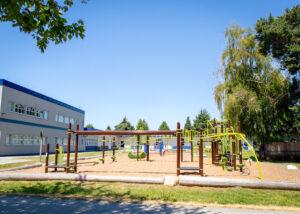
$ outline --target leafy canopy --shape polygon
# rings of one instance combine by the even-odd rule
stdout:
[[[197,114],[195,119],[194,120],[194,130],[199,130],[200,128],[205,129],[206,127],[207,121],[211,120],[210,119],[210,115],[206,109],[201,109],[199,113]]]
[[[184,127],[185,130],[191,130],[193,128],[192,125],[190,118],[191,117],[187,117],[186,120]]]
[[[122,121],[118,124],[115,126],[115,130],[134,130],[134,126],[132,125],[131,124],[125,116]]]
[[[240,120],[242,129],[248,136],[260,143],[264,143],[275,138],[280,135],[283,121],[288,117],[289,113],[285,103],[288,99],[288,92],[289,84],[288,79],[284,76],[276,69],[272,67],[270,58],[261,54],[255,36],[251,31],[243,29],[237,26],[233,26],[226,30],[225,34],[227,41],[227,45],[222,56],[222,62],[223,66],[220,73],[223,81],[215,87],[215,99],[221,112],[225,118],[230,120],[235,124]]]
[[[170,129],[166,121],[163,121],[159,127],[158,131],[159,130],[170,130]]]
[[[39,49],[43,52],[45,51],[49,42],[54,42],[55,44],[59,44],[70,40],[74,37],[79,37],[83,40],[85,30],[84,23],[81,19],[73,23],[69,24],[65,16],[69,9],[73,4],[73,0],[55,1],[57,0],[2,0],[0,3],[0,22],[11,22],[13,27],[17,27],[23,32],[29,34],[34,38]]]
[[[149,130],[149,128],[148,124],[145,119],[139,119],[137,125],[136,126],[136,130]]]
[[[84,127],[87,128],[95,129],[94,128],[94,126],[92,124],[88,124]]]
[[[108,125],[106,129],[107,130],[111,130],[111,127]]]
[[[259,42],[260,51],[265,55],[270,54],[274,58],[278,60],[282,66],[286,69],[293,75],[300,72],[300,9],[300,4],[291,9],[287,9],[282,16],[274,17],[271,15],[266,19],[262,18],[256,22],[256,29],[257,33],[256,37]]]

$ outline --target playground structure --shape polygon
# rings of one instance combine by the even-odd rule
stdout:
[[[69,123],[68,135],[66,164],[57,164],[58,155],[55,155],[55,163],[49,166],[49,144],[46,145],[46,155],[45,172],[47,173],[49,168],[54,168],[54,172],[59,168],[63,168],[67,173],[74,172],[76,173],[78,168],[78,137],[90,135],[102,136],[102,147],[105,148],[106,136],[112,136],[112,153],[113,151],[112,162],[116,161],[117,157],[115,152],[117,148],[116,143],[116,136],[125,136],[130,137],[123,143],[131,142],[136,140],[136,160],[139,161],[141,152],[140,149],[140,145],[145,145],[146,161],[150,161],[150,144],[156,143],[158,138],[165,140],[176,141],[176,175],[178,175],[189,172],[197,173],[202,176],[204,175],[204,149],[205,151],[204,145],[208,143],[210,147],[211,163],[214,165],[219,165],[224,168],[236,171],[238,168],[241,172],[244,166],[243,159],[243,145],[246,145],[249,149],[251,156],[256,162],[259,173],[259,177],[262,178],[262,172],[254,150],[246,139],[244,134],[240,133],[240,126],[238,122],[237,127],[238,132],[235,132],[229,121],[207,121],[207,124],[203,124],[202,128],[198,130],[182,130],[180,127],[180,123],[177,123],[177,130],[151,131],[142,130],[126,131],[103,131],[93,130],[89,131],[79,130],[78,124],[75,131],[72,131],[72,127]],[[190,162],[194,162],[194,154],[198,152],[198,167],[187,167],[182,165],[184,154],[184,146],[187,142],[190,146]],[[71,139],[73,133],[75,136],[74,162],[71,163],[70,157],[71,149]],[[102,164],[105,160],[105,150],[102,150]],[[237,155],[238,157],[238,165],[237,162]]]

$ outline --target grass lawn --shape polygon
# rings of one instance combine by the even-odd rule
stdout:
[[[19,167],[23,166],[30,165],[37,163],[38,162],[32,161],[23,161],[25,162],[12,163],[4,164],[0,164],[0,170],[3,169],[7,169]]]
[[[7,169],[24,166],[33,164],[38,163],[40,163],[40,157],[38,156],[31,157],[30,156],[26,157],[21,157],[16,159],[20,160],[24,160],[21,162],[4,164],[0,164],[0,170],[3,169]],[[101,151],[96,151],[94,152],[82,152],[78,153],[78,157],[87,157],[99,155],[103,155]],[[52,162],[54,161],[54,154],[50,154],[52,155],[49,155],[49,161]],[[105,151],[106,155],[111,155],[112,153],[112,151]],[[44,163],[45,161],[45,157],[43,154],[41,162]],[[74,158],[74,153],[71,153],[70,157],[73,158]],[[66,152],[64,155],[65,159],[66,157]]]
[[[86,182],[73,182],[51,181],[29,182],[31,181],[0,181],[0,194],[34,194],[54,196],[68,196],[77,197],[100,198],[110,198],[114,200],[136,200],[140,201],[149,200],[154,200],[170,202],[193,202],[215,204],[228,204],[270,206],[300,207],[300,191],[266,190],[253,189],[235,188],[219,188],[197,187],[189,187],[179,186],[171,187],[159,185],[130,184],[116,183]]]

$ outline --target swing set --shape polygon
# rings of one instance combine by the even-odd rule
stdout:
[[[262,173],[260,165],[254,150],[250,143],[246,139],[245,135],[240,132],[240,123],[237,124],[237,133],[228,121],[217,121],[215,120],[209,121],[198,130],[182,130],[178,122],[176,130],[142,130],[124,131],[108,130],[104,131],[94,130],[79,130],[79,125],[76,126],[76,130],[72,132],[72,127],[69,123],[68,132],[67,151],[66,163],[62,164],[59,152],[55,152],[55,163],[49,166],[49,144],[46,145],[46,155],[45,172],[47,173],[49,168],[54,168],[54,172],[59,168],[63,168],[68,173],[72,172],[76,173],[78,164],[78,137],[91,135],[96,136],[102,136],[102,158],[101,160],[104,165],[106,136],[112,136],[112,152],[113,150],[112,161],[116,162],[116,136],[127,136],[131,143],[135,135],[136,139],[136,160],[140,161],[140,145],[145,145],[146,161],[150,161],[150,143],[157,142],[157,138],[170,140],[176,142],[176,175],[185,174],[187,171],[196,173],[203,177],[204,173],[204,149],[206,152],[205,143],[210,144],[210,148],[211,162],[214,165],[219,166],[230,171],[236,171],[238,167],[241,173],[245,166],[243,156],[243,145],[247,145],[249,149],[248,154],[256,162],[259,173],[259,176],[262,180]],[[186,141],[190,146],[190,162],[194,162],[194,152],[198,153],[198,167],[191,167],[181,166],[183,161],[184,153],[184,147]],[[70,157],[71,149],[71,140],[72,134],[75,134],[74,162],[71,163]],[[237,155],[239,163],[237,165]]]

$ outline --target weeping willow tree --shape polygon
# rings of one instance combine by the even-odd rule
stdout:
[[[288,117],[288,111],[285,106],[285,103],[288,98],[288,89],[289,81],[288,77],[281,74],[279,70],[274,67],[270,58],[263,55],[259,52],[258,44],[255,39],[255,35],[249,30],[243,29],[237,26],[233,26],[226,30],[225,36],[227,43],[226,47],[222,55],[222,67],[219,74],[222,80],[215,88],[215,100],[224,118],[231,120],[235,125],[239,120],[241,123],[242,131],[244,132],[259,145],[278,138],[284,130],[284,118]]]

